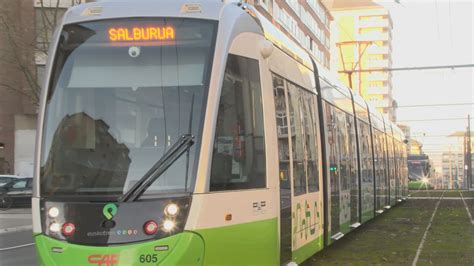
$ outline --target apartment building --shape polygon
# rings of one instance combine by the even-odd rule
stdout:
[[[450,189],[454,189],[467,188],[467,184],[464,176],[465,172],[464,161],[464,154],[459,151],[451,151],[447,152],[442,152],[442,168],[443,184],[445,188]]]
[[[332,17],[327,8],[318,0],[249,0],[248,3],[255,6],[265,17],[271,21],[280,29],[313,55],[319,63],[328,69],[330,68],[330,49],[331,45],[330,38],[330,28]]]
[[[331,36],[335,42],[332,48],[332,53],[335,58],[332,63],[332,68],[339,72],[340,79],[361,95],[381,112],[387,115],[391,121],[396,121],[396,109],[397,105],[393,98],[392,89],[392,76],[391,72],[378,70],[392,67],[392,33],[393,23],[389,11],[382,6],[370,1],[344,1],[332,0],[328,6],[334,19]],[[362,71],[374,70],[369,72]]]

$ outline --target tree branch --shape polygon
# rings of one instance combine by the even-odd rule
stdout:
[[[0,83],[0,87],[1,86],[13,92],[18,93],[26,97],[36,106],[40,105],[39,104],[39,102],[36,98],[22,90],[23,89],[18,89],[8,84]]]
[[[30,86],[30,88],[35,99],[39,101],[39,93],[41,90],[40,86],[37,83],[34,75],[32,75],[28,66],[25,66],[21,57],[17,51],[21,49],[14,39],[11,34],[11,29],[10,25],[6,22],[4,17],[0,17],[1,22],[3,23],[6,30],[5,31],[7,38],[11,45],[14,58],[16,59],[16,61],[26,80]]]

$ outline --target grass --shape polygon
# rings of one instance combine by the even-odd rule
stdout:
[[[388,212],[383,214],[372,221],[362,226],[358,230],[347,235],[341,240],[335,243],[323,251],[310,258],[304,265],[357,265],[380,264],[410,264],[415,254],[412,250],[416,250],[419,240],[422,236],[425,227],[434,208],[436,202],[431,200],[424,200],[425,207],[420,209],[418,205],[419,201],[408,201],[395,208],[393,208]]]
[[[443,193],[443,191],[425,190],[421,191],[410,191],[409,193],[409,197],[440,197]]]
[[[422,237],[438,200],[421,199],[415,200],[413,199],[403,203],[364,225],[306,261],[303,265],[411,265]],[[474,227],[470,224],[462,200],[442,200],[420,256],[418,265],[474,265]]]
[[[467,205],[470,211],[472,217],[474,220],[474,199],[465,199]],[[464,193],[463,194],[464,196]],[[474,239],[473,240],[474,242]]]
[[[410,181],[408,184],[408,189],[411,190],[423,190],[432,189],[434,188],[431,184],[427,183],[423,183],[422,181]]]
[[[462,196],[465,197],[474,197],[474,191],[462,191]]]
[[[443,195],[443,190],[420,190],[418,191],[410,191],[409,194],[410,197],[439,197],[442,195],[447,198],[454,197],[461,197],[461,192],[463,197],[474,197],[474,191],[453,190],[445,190]]]
[[[462,200],[447,200],[441,202],[432,224],[432,227],[427,237],[426,242],[418,262],[419,265],[474,265],[474,228],[470,223],[464,206]]]
[[[453,190],[451,191],[445,191],[443,195],[445,197],[459,197],[461,196],[459,192],[460,191]]]

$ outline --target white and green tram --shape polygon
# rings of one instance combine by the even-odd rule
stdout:
[[[37,144],[33,204],[33,230],[40,263],[46,265],[274,265],[300,263],[367,221],[403,200],[407,194],[406,152],[401,131],[357,95],[342,85],[326,71],[304,50],[278,30],[254,8],[239,4],[216,1],[131,1],[115,0],[83,4],[69,9],[52,41],[41,104]]]

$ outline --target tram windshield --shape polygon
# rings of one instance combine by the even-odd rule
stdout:
[[[216,23],[212,21],[191,19],[155,19],[114,20],[100,21],[64,26],[56,53],[47,97],[42,144],[40,182],[42,197],[67,196],[93,196],[120,197],[142,177],[184,133],[194,135],[195,143],[199,144],[206,96],[216,32]],[[181,156],[146,190],[143,197],[151,197],[165,193],[182,193],[191,191],[193,183],[199,145],[194,144],[187,153]]]

